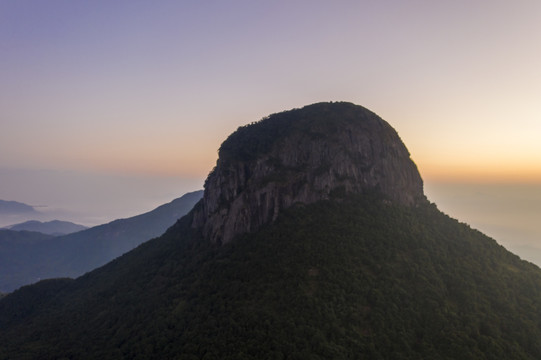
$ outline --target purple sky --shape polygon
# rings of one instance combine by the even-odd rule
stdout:
[[[427,184],[439,182],[541,182],[541,2],[536,0],[454,1],[405,0],[373,1],[148,1],[0,0],[0,199],[14,200],[87,214],[86,225],[141,212],[200,187],[215,163],[219,144],[238,127],[270,114],[320,101],[350,101],[369,108],[389,122],[399,132]]]
[[[541,93],[541,3],[537,1],[335,1],[274,1],[264,5],[251,1],[33,1],[0,1],[0,117],[2,122],[0,167],[63,169],[204,177],[213,165],[220,142],[237,127],[272,113],[319,101],[344,100],[367,106],[396,127],[426,177],[509,177],[541,180],[541,112],[538,100]]]

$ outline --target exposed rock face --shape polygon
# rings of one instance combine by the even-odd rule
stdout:
[[[222,144],[216,166],[207,178],[202,203],[195,213],[193,227],[201,227],[204,235],[217,243],[226,243],[232,240],[236,235],[256,230],[264,224],[275,220],[281,210],[289,207],[296,203],[310,203],[336,196],[377,192],[391,201],[410,206],[426,200],[421,177],[406,148],[393,128],[375,114],[364,108],[350,103],[319,103],[302,108],[272,115],[258,122],[240,128]]]

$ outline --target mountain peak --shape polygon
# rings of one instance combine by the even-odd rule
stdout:
[[[393,128],[376,114],[360,106],[344,102],[332,103],[318,103],[271,115],[257,122],[241,127],[224,141],[220,148],[217,164],[206,180],[204,197],[194,216],[193,227],[202,229],[203,235],[215,243],[227,243],[237,235],[256,230],[265,224],[274,221],[280,211],[298,203],[310,204],[323,199],[344,197],[355,194],[378,193],[389,201],[408,206],[415,206],[425,201],[422,179],[406,148]]]

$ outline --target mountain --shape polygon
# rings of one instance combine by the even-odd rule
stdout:
[[[349,103],[321,103],[273,115],[240,129],[222,144],[217,165],[207,179],[203,200],[160,237],[147,242],[102,267],[79,278],[47,280],[20,289],[0,299],[0,358],[137,358],[228,359],[541,359],[541,270],[504,249],[492,239],[442,213],[424,197],[418,173],[396,132],[373,112]]]
[[[33,219],[41,217],[43,214],[31,206],[26,204],[14,201],[10,201],[0,200],[0,228],[8,225]]]
[[[22,285],[20,277],[27,267],[34,266],[36,259],[46,246],[47,242],[54,236],[37,232],[27,231],[15,231],[4,229],[0,229],[0,292],[8,292]]]
[[[5,214],[22,214],[33,213],[37,212],[32,206],[22,203],[14,201],[10,201],[0,200],[0,214],[4,215]]]
[[[160,235],[170,226],[189,211],[202,196],[202,191],[196,191],[184,195],[147,213],[126,219],[121,219],[64,236],[40,238],[40,241],[17,241],[9,240],[9,247],[2,249],[2,256],[11,260],[7,262],[0,262],[0,291],[9,292],[23,285],[33,283],[41,279],[60,277],[77,277],[108,262],[139,245],[143,242]],[[6,234],[13,238],[12,232],[0,231],[0,248],[5,241]]]
[[[299,202],[306,204],[329,198],[332,194],[372,192],[376,190],[393,200],[406,205],[414,205],[426,200],[423,191],[423,183],[415,165],[409,157],[409,153],[392,127],[368,110],[348,104],[317,104],[303,109],[276,114],[255,126],[241,127],[221,145],[217,165],[207,178],[205,196],[200,210],[196,212],[194,226],[203,228],[204,235],[214,242],[226,243],[239,234],[252,231],[275,219],[281,210]]]
[[[15,231],[19,231],[24,230],[29,231],[40,232],[46,234],[58,236],[72,233],[84,230],[88,228],[88,227],[70,222],[57,220],[42,222],[35,220],[31,220],[22,223],[16,224],[6,227],[7,229]]]

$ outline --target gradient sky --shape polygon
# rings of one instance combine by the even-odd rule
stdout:
[[[350,101],[375,111],[395,128],[410,151],[425,181],[541,182],[541,0],[464,0],[446,1],[418,0],[358,1],[154,1],[0,0],[0,198],[64,208],[78,206],[78,212],[100,203],[130,216],[198,188],[214,165],[220,143],[239,126],[259,119],[269,114],[321,101]]]

